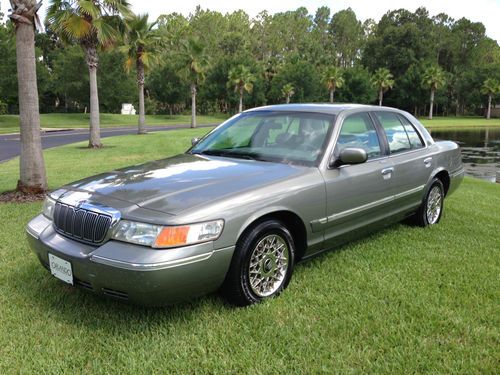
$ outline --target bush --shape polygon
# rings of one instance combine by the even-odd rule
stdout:
[[[7,104],[3,102],[0,99],[0,115],[4,115],[8,113],[8,108]]]
[[[145,97],[145,114],[149,115],[153,115],[158,114],[159,110],[160,104],[158,101],[153,98],[149,97]],[[137,110],[137,115],[139,111],[139,106],[137,102],[137,104],[135,107]]]

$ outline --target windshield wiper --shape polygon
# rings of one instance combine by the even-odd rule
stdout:
[[[198,154],[215,156],[219,156],[237,158],[249,160],[253,160],[266,161],[266,160],[260,158],[256,155],[249,154],[238,152],[226,150],[222,149],[223,150],[206,150],[198,152],[197,151]]]

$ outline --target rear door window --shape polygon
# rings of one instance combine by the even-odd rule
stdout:
[[[411,145],[410,140],[404,126],[399,119],[397,114],[388,112],[377,112],[376,115],[384,130],[386,135],[390,150],[391,154],[407,151],[412,149]]]
[[[424,144],[420,136],[416,130],[413,124],[410,123],[408,119],[403,116],[400,115],[398,116],[404,127],[408,136],[411,146],[412,149],[416,149],[424,147]]]

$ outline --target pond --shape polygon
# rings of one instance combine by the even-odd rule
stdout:
[[[439,129],[431,131],[432,137],[436,140],[451,140],[456,142],[461,146],[463,163],[466,171],[466,175],[494,182],[496,181],[496,173],[500,171],[500,128],[480,128],[478,129],[448,130]]]

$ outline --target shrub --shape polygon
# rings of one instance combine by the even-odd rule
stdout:
[[[3,102],[0,99],[0,115],[4,115],[8,113],[8,108],[7,104]]]

